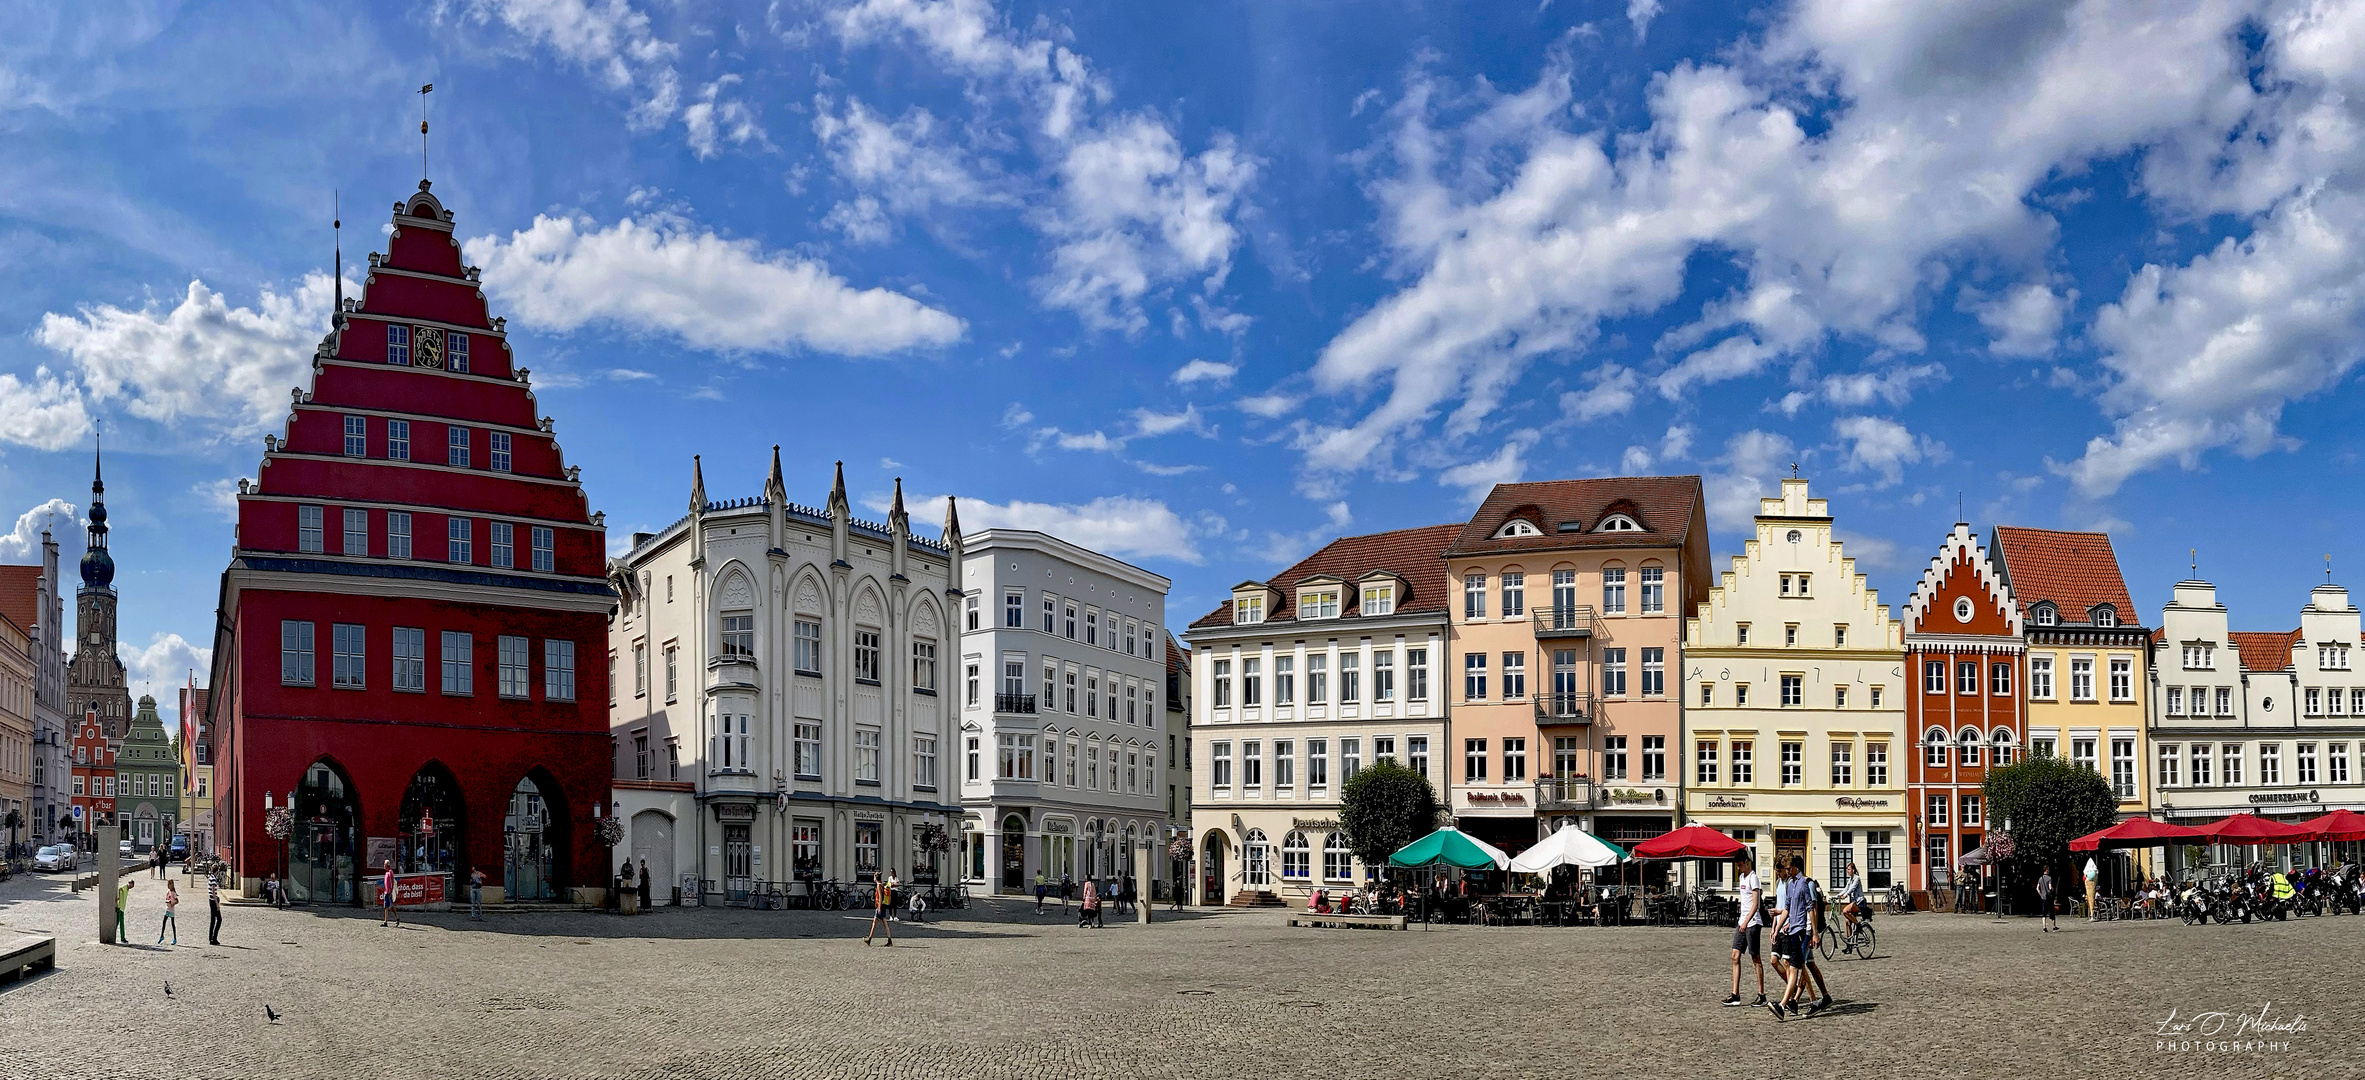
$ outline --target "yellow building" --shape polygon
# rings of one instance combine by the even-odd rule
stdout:
[[[1905,750],[1901,627],[1836,541],[1826,499],[1809,499],[1807,480],[1787,479],[1778,498],[1762,499],[1755,535],[1686,625],[1682,672],[1691,777],[1684,791],[1687,817],[1753,846],[1761,868],[1772,857],[1804,856],[1811,875],[1836,884],[1847,864],[1903,866],[1906,843]],[[1719,882],[1722,868],[1702,868],[1710,884]]]
[[[2122,819],[2146,814],[2149,796],[2145,728],[2151,637],[2136,615],[2107,534],[1998,526],[1989,545],[2023,614],[2028,649],[2027,744],[2031,753],[2055,755],[2097,771],[2112,783]]]

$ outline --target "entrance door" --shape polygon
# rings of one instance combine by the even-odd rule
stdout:
[[[288,883],[291,900],[354,905],[359,902],[357,836],[358,806],[342,773],[323,760],[309,767],[297,795],[289,843]]]
[[[1014,815],[1004,819],[1000,840],[1001,888],[1007,891],[1023,891],[1026,886],[1024,870],[1025,866],[1025,824],[1023,819]]]
[[[1266,836],[1261,830],[1253,829],[1246,836],[1243,847],[1244,866],[1243,881],[1248,888],[1260,891],[1267,891],[1271,888],[1270,847]]]
[[[725,823],[724,828],[724,867],[726,898],[731,902],[744,902],[749,892],[752,875],[752,855],[751,826],[747,823]]]
[[[552,824],[547,803],[532,779],[526,778],[514,790],[504,822],[505,853],[504,884],[506,898],[513,901],[543,901],[556,899],[553,838],[549,834]]]
[[[1225,845],[1221,833],[1210,832],[1203,845],[1201,903],[1214,904],[1222,902],[1222,889],[1225,878]]]
[[[645,810],[632,817],[633,853],[636,870],[645,863],[652,889],[651,903],[655,903],[674,880],[674,821],[659,810]]]
[[[1804,860],[1808,853],[1808,830],[1788,829],[1775,829],[1775,855],[1778,866],[1789,866],[1794,855]],[[1810,860],[1807,865],[1812,872],[1812,864]]]

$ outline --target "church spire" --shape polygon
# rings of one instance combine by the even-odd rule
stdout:
[[[81,575],[87,587],[104,588],[110,586],[115,569],[108,548],[107,512],[103,500],[103,454],[94,437],[94,475],[91,504],[87,516],[86,553],[81,562]]]

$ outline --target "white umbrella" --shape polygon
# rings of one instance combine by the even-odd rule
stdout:
[[[1626,856],[1618,848],[1578,828],[1570,822],[1542,841],[1528,848],[1510,862],[1509,869],[1518,873],[1540,874],[1562,865],[1595,868],[1615,865]]]

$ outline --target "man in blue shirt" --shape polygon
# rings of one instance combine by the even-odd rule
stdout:
[[[1806,980],[1806,959],[1812,893],[1786,859],[1777,858],[1777,907],[1773,924],[1777,929],[1773,951],[1776,972],[1785,979],[1785,989],[1780,998],[1767,1003],[1777,1020],[1783,1019],[1786,1011],[1795,1016],[1799,1011],[1794,1003]]]

